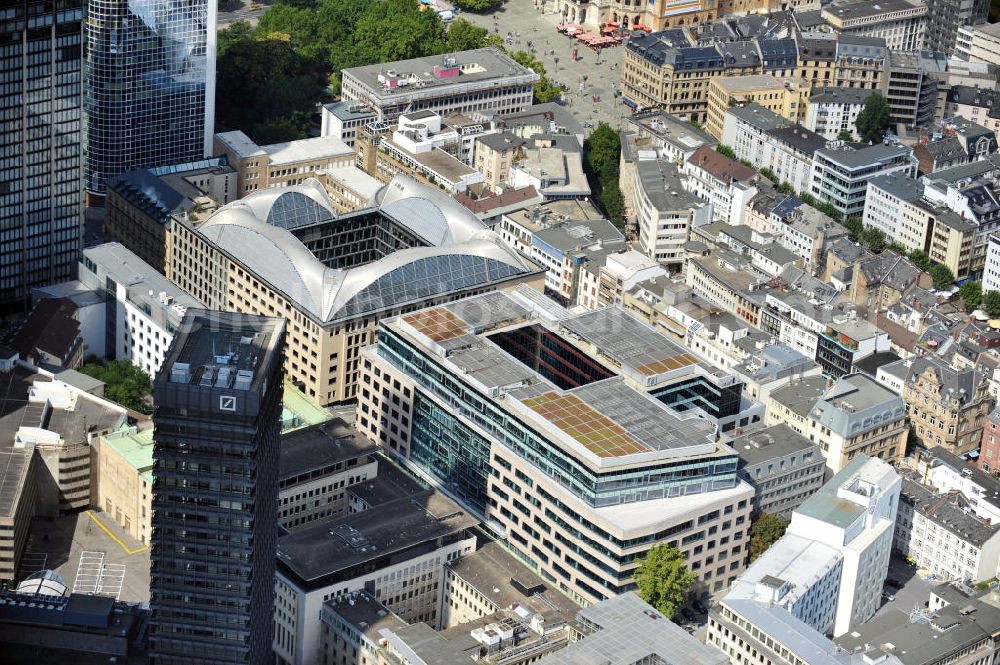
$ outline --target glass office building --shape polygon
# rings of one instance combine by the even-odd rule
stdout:
[[[136,169],[195,161],[211,153],[214,127],[216,8],[215,0],[89,0],[86,34],[86,99],[87,147],[85,183],[87,193],[103,197],[110,178]]]
[[[701,360],[618,307],[576,315],[545,301],[540,293],[521,286],[513,293],[493,292],[380,321],[377,345],[362,351],[363,368],[358,413],[358,430],[416,465],[485,519],[488,526],[547,580],[585,603],[634,589],[633,571],[650,547],[662,542],[679,548],[700,580],[696,592],[705,594],[725,589],[742,570],[753,489],[737,477],[737,452],[715,438],[742,385],[703,366]]]
[[[284,320],[240,314],[188,309],[153,387],[156,406],[150,585],[150,655],[153,665],[268,665],[275,660],[271,649],[278,520],[278,472],[284,336]]]
[[[80,250],[82,235],[82,157],[81,134],[82,98],[82,26],[85,0],[32,1],[0,2],[0,248],[0,305],[24,304],[33,287],[72,278]]]

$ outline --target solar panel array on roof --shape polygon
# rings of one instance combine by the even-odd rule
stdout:
[[[590,451],[601,457],[614,457],[649,452],[653,449],[628,434],[625,429],[609,418],[596,411],[577,396],[571,393],[561,394],[551,391],[537,397],[524,400],[523,404],[544,418],[582,444]]]
[[[439,307],[420,311],[401,317],[405,322],[434,342],[438,342],[458,337],[465,334],[468,329],[468,325],[452,312],[444,307]]]
[[[693,365],[699,364],[698,358],[622,309],[615,307],[608,307],[565,320],[561,323],[566,329],[596,346],[599,351],[621,364],[632,368],[645,376],[651,376]]]
[[[699,418],[679,418],[671,409],[655,399],[628,389],[621,378],[601,381],[577,388],[572,392],[595,409],[621,426],[633,437],[656,450],[671,450],[678,451],[695,446],[711,445],[715,437],[715,427],[712,422]]]

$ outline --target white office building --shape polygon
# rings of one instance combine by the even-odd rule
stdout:
[[[1000,524],[992,523],[971,512],[967,498],[960,494],[938,494],[928,487],[909,479],[904,479],[898,516],[894,537],[894,548],[923,568],[943,579],[978,583],[996,577],[1000,558]]]
[[[858,455],[838,473],[818,492],[795,510],[786,533],[811,539],[837,549],[844,558],[833,631],[835,637],[845,633],[853,626],[871,618],[880,605],[881,595],[887,573],[900,492],[900,478],[890,465],[878,459]]]
[[[879,175],[900,174],[915,177],[917,170],[917,161],[910,147],[883,143],[860,147],[843,142],[831,142],[827,147],[815,151],[813,158],[811,185],[808,190],[819,202],[829,202],[841,212],[844,217],[859,216],[863,213],[869,180]]]
[[[443,116],[459,113],[467,115],[479,111],[484,112],[507,113],[524,111],[532,102],[533,86],[540,78],[538,74],[514,61],[509,55],[495,48],[483,48],[437,56],[429,56],[402,61],[361,66],[342,70],[342,100],[365,106],[374,111],[379,122],[394,123],[402,113],[430,110]]]
[[[114,307],[108,307],[103,321],[106,338],[105,355],[113,360],[128,360],[151,376],[156,374],[173,339],[174,333],[188,308],[204,307],[199,301],[175,285],[155,269],[119,243],[106,243],[84,250],[78,273],[82,285],[103,295],[106,300],[115,302]]]
[[[849,654],[839,650],[827,637],[842,635],[872,617],[878,606],[886,574],[900,489],[900,478],[887,463],[861,455],[792,513],[792,520],[785,535],[752,564],[710,612],[706,642],[728,654],[732,663],[758,663],[766,665],[845,665],[854,662]]]
[[[982,283],[982,289],[984,293],[993,290],[1000,290],[1000,236],[993,234],[988,237],[985,261],[981,283]]]

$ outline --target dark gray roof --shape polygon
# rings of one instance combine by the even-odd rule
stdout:
[[[377,447],[352,426],[339,417],[328,422],[294,431],[281,437],[279,465],[279,477],[283,481],[296,477],[311,471],[322,471],[333,465],[363,456],[374,452]]]
[[[554,102],[547,102],[528,106],[522,111],[500,115],[506,127],[522,126],[532,122],[548,121],[570,134],[583,134],[583,128],[581,124],[566,107]]]
[[[369,508],[333,521],[322,521],[278,537],[278,569],[303,588],[314,589],[357,576],[356,566],[392,557],[394,561],[404,561],[408,550],[436,543],[450,536],[460,535],[477,521],[438,491],[424,488],[411,479],[400,480],[400,475],[384,475],[383,467],[393,466],[391,462],[382,457],[378,476],[362,485],[374,485],[382,483],[399,483],[383,496],[389,500],[378,503],[369,502]]]
[[[483,135],[476,138],[477,141],[496,151],[503,151],[517,148],[526,145],[526,140],[507,132],[493,133]]]
[[[938,140],[919,144],[913,149],[918,159],[922,153],[926,153],[935,161],[948,161],[966,157],[967,153],[958,138],[951,136]]]
[[[1000,524],[992,526],[973,512],[968,501],[959,491],[941,495],[907,477],[903,477],[901,489],[901,500],[910,504],[916,512],[920,513],[943,528],[977,547],[981,547],[1000,530]]]
[[[874,255],[870,251],[858,244],[851,241],[848,238],[844,237],[835,241],[830,247],[828,251],[842,261],[851,264],[865,257]]]
[[[728,109],[726,113],[731,114],[735,117],[763,131],[775,129],[792,125],[794,123],[755,103],[750,103]]]
[[[844,104],[863,105],[867,99],[874,91],[869,89],[838,87],[825,87],[815,89],[810,96],[809,103],[837,103]]]
[[[839,34],[838,39],[837,57],[884,58],[886,53],[885,40],[881,38],[870,37],[853,34]]]
[[[626,43],[626,48],[630,51],[658,66],[662,66],[668,60],[673,61],[680,47],[687,47],[690,43],[683,29],[672,29],[640,36],[633,36]]]
[[[860,270],[865,276],[870,287],[876,284],[883,284],[899,291],[903,291],[916,282],[922,272],[906,258],[902,257],[894,252],[888,250],[880,254],[862,261],[860,265]]]
[[[749,41],[742,41],[738,42],[721,43],[717,45],[717,49],[722,56],[726,68],[730,68],[755,67],[760,65],[761,59],[755,42]]]
[[[934,615],[930,622],[910,622],[909,607],[904,611],[893,609],[878,615],[868,622],[852,627],[851,631],[835,639],[838,645],[851,652],[872,645],[866,653],[867,662],[874,662],[886,652],[904,665],[924,665],[950,661],[955,655],[984,641],[990,641],[990,637],[1000,629],[1000,611],[992,605],[979,601],[974,601],[975,612],[963,615],[958,611],[965,608],[949,606]]]
[[[708,71],[722,69],[726,64],[723,57],[715,47],[698,47],[679,48],[674,61],[674,71],[682,70],[687,71]]]
[[[836,57],[837,41],[833,39],[829,39],[814,37],[803,37],[801,33],[797,33],[795,39],[798,46],[800,60],[834,60]]]
[[[126,173],[115,178],[109,183],[109,187],[131,204],[159,223],[166,223],[174,211],[191,209],[195,205],[191,199],[202,194],[198,189],[182,180],[175,180],[175,185],[182,188],[187,184],[186,191],[182,192],[169,184],[163,178],[153,175],[147,168]]]
[[[822,456],[817,445],[783,423],[765,428],[736,438],[730,444],[740,457],[740,467],[752,466],[799,452],[805,452],[816,453],[812,459],[822,461]]]
[[[904,201],[914,201],[918,200],[923,196],[924,190],[924,184],[919,180],[900,173],[893,174],[881,175],[874,177],[869,180],[869,184],[883,190]]]
[[[874,165],[883,160],[890,159],[913,152],[907,146],[880,143],[871,145],[855,144],[838,148],[823,148],[820,152],[830,160],[848,168],[860,168]]]
[[[961,403],[965,404],[971,401],[975,394],[975,387],[983,376],[974,368],[959,371],[934,356],[923,356],[914,359],[907,377],[907,381],[912,383],[929,368],[933,369],[938,379],[940,386],[940,394],[943,400],[952,396],[959,398]]]
[[[798,56],[798,49],[793,39],[788,38],[780,39],[761,39],[757,42],[762,61],[762,67],[764,71],[791,68],[797,66]]]
[[[892,352],[877,352],[853,363],[853,368],[873,378],[875,378],[879,368],[899,361],[900,357],[896,354]]]
[[[780,127],[768,130],[765,132],[798,151],[811,156],[815,153],[815,151],[826,146],[827,140],[822,136],[800,125],[794,125],[786,127]]]

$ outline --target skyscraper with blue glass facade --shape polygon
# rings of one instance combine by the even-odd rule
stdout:
[[[86,34],[86,97],[87,147],[85,183],[87,193],[102,197],[110,178],[135,169],[195,161],[210,153],[214,126],[216,0],[89,0]]]
[[[82,28],[85,0],[16,0],[0,3],[0,249],[0,305],[22,304],[33,287],[72,278],[82,238],[82,157],[81,134],[82,98]]]

